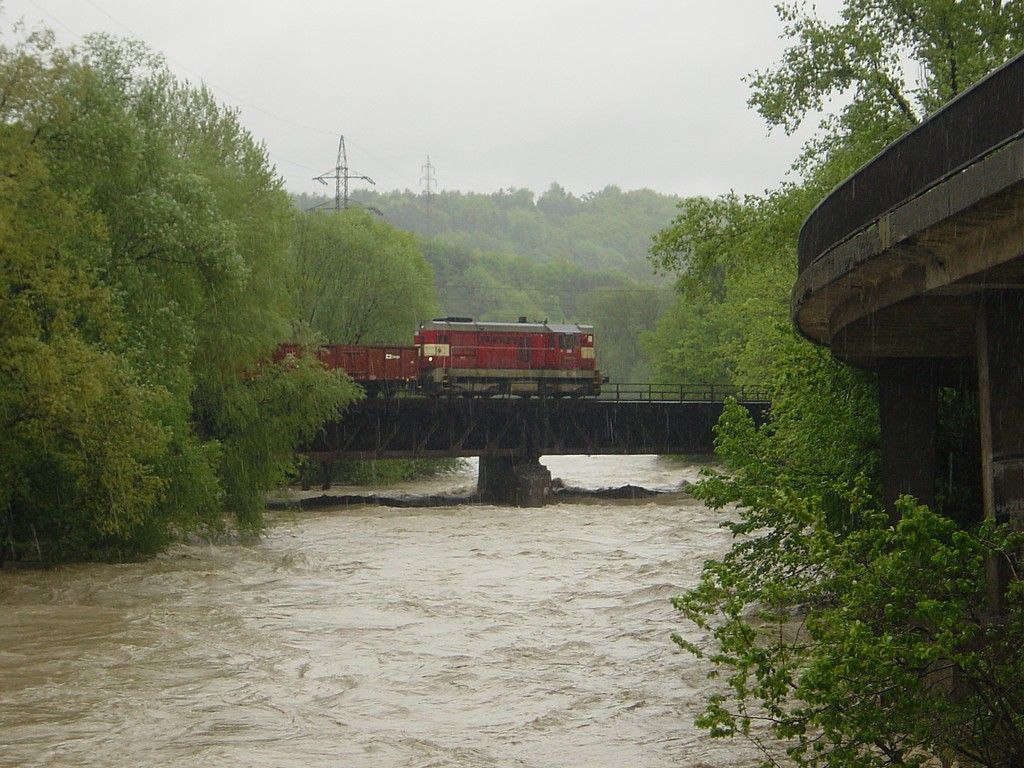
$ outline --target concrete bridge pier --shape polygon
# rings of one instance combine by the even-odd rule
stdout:
[[[981,301],[977,330],[977,358],[979,382],[979,413],[982,461],[982,490],[985,516],[1003,522],[1009,521],[1019,530],[1024,529],[1024,291],[987,291]],[[995,608],[1011,577],[1010,564],[1003,559],[989,564],[989,599]]]
[[[935,478],[937,451],[938,397],[935,362],[927,359],[882,358],[879,362],[878,379],[880,416],[882,444],[881,449],[883,492],[884,501],[895,523],[895,500],[904,493],[913,496],[921,503],[935,508]]]
[[[539,456],[517,457],[494,457],[480,456],[479,464],[477,494],[481,501],[494,504],[523,507],[537,507],[544,506],[551,492],[551,472],[539,462]]]

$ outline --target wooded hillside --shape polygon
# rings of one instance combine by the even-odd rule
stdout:
[[[624,192],[612,185],[599,192],[577,198],[555,183],[537,199],[530,190],[507,190],[491,194],[443,192],[429,196],[407,192],[380,193],[361,190],[352,195],[353,206],[375,211],[390,224],[421,236],[425,257],[433,269],[439,314],[503,321],[526,315],[529,319],[594,323],[601,369],[615,381],[646,380],[651,371],[637,339],[651,330],[673,299],[666,280],[655,275],[649,260],[653,236],[679,213],[680,198],[647,190]],[[292,201],[299,208],[317,210],[334,206],[333,198],[297,194]]]

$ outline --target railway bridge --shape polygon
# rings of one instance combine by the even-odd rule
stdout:
[[[313,459],[480,457],[478,492],[482,500],[526,506],[543,505],[551,484],[550,473],[538,462],[541,455],[660,454],[709,454],[713,450],[713,428],[722,412],[725,397],[733,396],[761,422],[768,407],[763,393],[725,387],[665,387],[646,385],[606,385],[602,399],[548,398],[437,398],[415,397],[368,398],[349,408],[341,419],[327,426],[303,451]]]

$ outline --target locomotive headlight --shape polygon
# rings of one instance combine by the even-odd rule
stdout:
[[[429,356],[428,358],[428,362],[432,362],[434,358],[432,357],[434,356]]]
[[[592,335],[588,335],[587,338],[587,342],[589,343],[593,343],[593,337]]]

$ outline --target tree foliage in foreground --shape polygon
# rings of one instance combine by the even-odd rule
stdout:
[[[1005,618],[996,621],[987,609],[985,563],[991,557],[1010,559],[1020,550],[1024,537],[990,521],[969,529],[906,498],[900,502],[898,525],[879,504],[871,474],[878,454],[864,450],[872,435],[861,414],[872,411],[873,400],[849,398],[855,372],[832,370],[835,364],[816,351],[792,350],[791,376],[809,383],[766,426],[756,430],[746,410],[731,404],[718,427],[718,452],[728,471],[704,480],[696,493],[713,509],[737,505],[727,524],[737,541],[723,559],[706,563],[699,585],[674,601],[675,606],[707,639],[675,634],[679,646],[710,662],[720,683],[697,722],[714,736],[748,738],[765,750],[767,764],[793,763],[803,766],[871,766],[947,764],[999,766],[1019,764],[1024,754],[1024,614],[1020,581],[1009,588]]]
[[[655,241],[654,264],[676,276],[681,300],[645,343],[667,361],[660,374],[669,379],[707,370],[730,375],[738,383],[764,382],[773,394],[770,421],[757,429],[742,409],[729,407],[718,426],[717,449],[726,471],[709,476],[696,491],[711,507],[727,509],[735,543],[727,555],[706,565],[699,585],[674,602],[696,632],[676,635],[677,644],[707,659],[720,684],[698,722],[716,736],[747,736],[762,746],[767,763],[809,766],[972,765],[1024,765],[1024,593],[1017,579],[1010,585],[1003,612],[993,616],[986,603],[986,562],[1020,552],[1021,535],[971,514],[950,517],[903,499],[896,526],[879,501],[877,396],[872,375],[846,368],[794,335],[787,322],[798,228],[813,206],[839,181],[943,102],[966,87],[1024,45],[1024,2],[921,0],[847,0],[836,22],[822,21],[803,2],[778,7],[790,44],[777,68],[753,75],[751,104],[771,123],[790,130],[837,95],[844,105],[826,117],[794,167],[803,176],[764,195],[691,203]],[[948,488],[947,499],[970,498]]]
[[[158,548],[171,537],[197,528],[220,529],[227,511],[244,527],[259,527],[260,492],[278,482],[290,464],[295,444],[357,394],[352,384],[308,362],[286,368],[261,363],[295,322],[285,255],[293,214],[263,149],[207,91],[176,82],[158,59],[140,46],[97,36],[75,51],[58,49],[48,33],[35,33],[0,51],[0,269],[5,285],[0,294],[0,545],[4,557],[54,559],[125,556]]]

